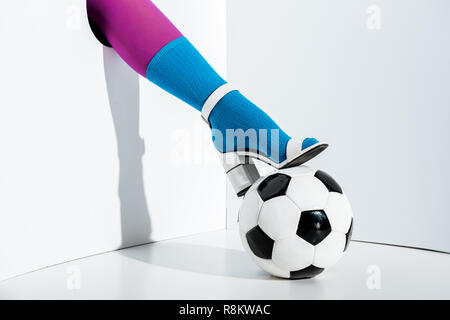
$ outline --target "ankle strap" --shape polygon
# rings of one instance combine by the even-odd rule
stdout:
[[[226,95],[231,92],[237,90],[231,84],[227,83],[217,88],[208,98],[204,104],[202,108],[202,117],[205,122],[209,125],[210,125],[209,118],[210,114],[219,101]]]

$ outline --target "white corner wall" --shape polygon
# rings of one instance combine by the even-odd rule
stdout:
[[[214,152],[208,130],[195,110],[141,78],[122,62],[113,50],[101,46],[92,35],[88,25],[84,0],[1,0],[0,6],[0,280],[50,265],[127,246],[181,236],[225,227],[225,176]],[[226,75],[226,0],[161,0],[155,2],[200,50],[219,72]]]
[[[316,136],[329,142],[330,148],[307,165],[326,170],[340,182],[353,206],[355,221],[353,238],[362,240],[438,250],[450,252],[450,218],[447,205],[450,175],[450,152],[448,147],[450,110],[450,20],[447,16],[450,11],[450,0],[380,0],[366,1],[304,0],[228,0],[229,80],[266,111],[292,136]],[[229,191],[229,221],[235,221],[239,202]]]

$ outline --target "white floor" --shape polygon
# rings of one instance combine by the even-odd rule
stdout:
[[[326,271],[315,279],[294,281],[272,278],[259,269],[242,249],[238,235],[235,231],[217,231],[163,242],[155,243],[90,257],[40,270],[8,280],[0,282],[0,299],[390,299],[394,298],[431,299],[450,299],[450,255],[420,250],[372,244],[352,242],[348,252],[336,266]]]

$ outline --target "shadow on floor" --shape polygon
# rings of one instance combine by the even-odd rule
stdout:
[[[250,279],[275,279],[263,271],[254,263],[246,252],[238,250],[216,247],[212,247],[193,244],[175,243],[160,242],[149,245],[131,248],[119,251],[124,256],[149,264],[184,271],[219,276]]]

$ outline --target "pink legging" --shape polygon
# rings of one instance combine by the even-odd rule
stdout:
[[[94,20],[111,45],[128,65],[129,64],[136,72],[145,77],[147,68],[152,58],[168,43],[178,38],[183,36],[180,32],[156,6],[149,0],[87,0],[87,8],[90,19]]]

